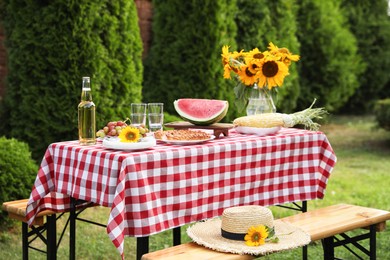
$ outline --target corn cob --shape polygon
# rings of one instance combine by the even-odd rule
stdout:
[[[292,127],[298,124],[302,124],[307,128],[311,130],[318,130],[320,126],[319,124],[313,121],[313,119],[321,119],[323,115],[328,114],[324,108],[312,108],[316,100],[315,99],[310,107],[302,111],[297,112],[292,114],[272,113],[265,113],[263,114],[240,117],[234,120],[233,123],[234,126],[241,126],[262,128],[281,127]]]

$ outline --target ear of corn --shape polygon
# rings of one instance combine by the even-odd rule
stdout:
[[[242,126],[262,128],[281,127],[292,127],[298,124],[301,124],[305,126],[305,128],[312,130],[318,130],[320,126],[319,124],[313,121],[313,119],[321,119],[328,112],[323,108],[312,108],[316,100],[314,100],[310,107],[302,111],[297,112],[292,114],[270,113],[261,114],[257,115],[246,116],[238,118],[233,121],[234,126]]]
[[[236,126],[245,126],[249,127],[266,128],[276,127],[281,126],[281,127],[285,125],[283,119],[283,115],[279,113],[264,113],[264,114],[245,116],[238,118],[233,121],[233,125]]]

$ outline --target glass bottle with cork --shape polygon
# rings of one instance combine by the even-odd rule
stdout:
[[[92,100],[91,88],[90,77],[82,77],[82,84],[81,101],[78,106],[78,123],[79,143],[82,145],[91,145],[96,144],[96,124],[95,113],[96,107]]]

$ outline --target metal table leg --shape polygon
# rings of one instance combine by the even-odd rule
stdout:
[[[47,231],[47,259],[50,260],[56,260],[57,256],[57,252],[56,233],[56,216],[54,213],[53,215],[47,216],[47,228],[46,233]]]
[[[179,227],[177,227],[173,229],[173,244],[174,246],[182,244],[181,243],[181,228]]]
[[[70,235],[69,240],[69,259],[71,260],[75,260],[76,244],[76,210],[75,199],[73,198],[71,198],[70,204],[69,227],[69,231]]]
[[[303,260],[308,260],[308,248],[307,246],[303,246],[302,251],[302,256]],[[302,201],[302,206],[301,208],[302,212],[307,212],[307,201]]]

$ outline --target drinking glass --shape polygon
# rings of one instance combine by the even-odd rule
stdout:
[[[149,129],[152,133],[153,132],[164,129],[163,128],[163,122],[164,118],[163,109],[163,103],[148,103],[148,111]]]
[[[146,118],[147,104],[145,103],[131,103],[131,115],[130,117],[131,121],[131,125],[136,126],[136,127],[141,125],[146,126]]]

